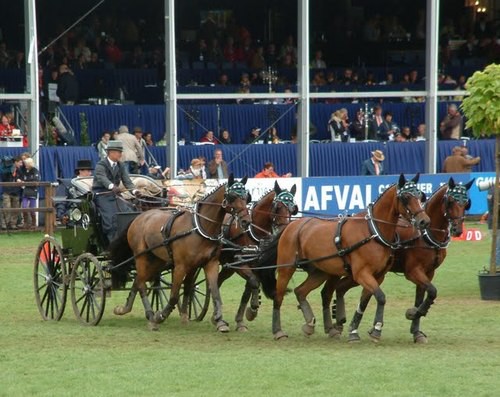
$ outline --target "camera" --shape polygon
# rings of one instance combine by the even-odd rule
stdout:
[[[487,190],[493,186],[494,184],[494,180],[484,180],[486,181],[481,181],[477,183],[478,189],[479,191],[483,191]]]

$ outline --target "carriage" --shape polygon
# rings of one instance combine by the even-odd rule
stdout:
[[[85,325],[98,325],[103,315],[107,298],[111,295],[112,290],[130,290],[130,283],[134,278],[134,270],[127,277],[128,283],[119,288],[111,285],[111,266],[109,254],[105,249],[104,238],[100,225],[99,216],[92,200],[92,176],[63,181],[78,199],[55,198],[55,202],[63,202],[67,205],[69,214],[66,227],[61,230],[61,243],[53,236],[45,235],[38,246],[34,263],[34,290],[37,307],[43,319],[57,321],[62,318],[69,293],[75,316]],[[145,198],[135,202],[137,211],[117,214],[118,232],[127,227],[130,222],[143,212],[153,208],[174,212],[175,207],[170,204],[179,204],[189,207],[197,193],[192,196],[183,193],[173,198],[167,192],[166,187],[150,177],[139,175],[130,175],[134,185],[143,192]],[[210,301],[207,282],[202,269],[198,268],[189,289],[188,306],[189,319],[201,321],[207,312]],[[167,269],[159,274],[154,281],[148,283],[148,295],[154,310],[161,310],[168,302],[168,290],[172,287],[171,270]],[[130,193],[124,192],[123,199],[134,200]]]

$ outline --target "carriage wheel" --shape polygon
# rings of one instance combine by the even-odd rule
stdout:
[[[89,253],[82,253],[76,260],[71,273],[70,286],[72,304],[75,315],[84,325],[97,325],[101,320],[105,307],[106,294],[104,280],[104,276],[101,265],[97,258],[93,255]]]
[[[171,278],[171,270],[165,270],[159,275],[158,279],[150,283],[149,290],[151,306],[155,312],[160,311],[166,306],[169,300],[168,292],[171,288],[172,284],[170,280]]]
[[[34,290],[37,307],[43,319],[57,321],[61,319],[65,309],[67,293],[67,268],[61,247],[57,241],[52,237],[47,236],[41,242],[38,247],[34,264]]]
[[[210,295],[208,283],[206,279],[205,274],[202,268],[197,268],[194,278],[192,291],[191,296],[189,300],[188,307],[188,316],[189,320],[194,321],[202,321],[204,318],[208,310],[210,302]],[[184,293],[182,292],[180,299],[181,302]]]

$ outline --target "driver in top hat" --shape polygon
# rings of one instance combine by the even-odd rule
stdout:
[[[96,165],[92,188],[94,195],[94,200],[101,217],[103,231],[108,240],[108,243],[114,239],[117,231],[117,225],[116,214],[119,212],[130,212],[133,210],[130,204],[119,197],[122,191],[120,187],[120,182],[137,197],[141,197],[141,193],[135,187],[129,175],[126,165],[121,160],[123,149],[123,145],[121,141],[109,141],[107,148],[107,157],[99,161]]]

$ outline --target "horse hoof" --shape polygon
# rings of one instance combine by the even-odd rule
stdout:
[[[248,321],[252,321],[256,318],[258,313],[257,309],[247,308],[245,314],[246,318]]]
[[[283,331],[279,331],[274,334],[274,340],[278,341],[282,340],[286,340],[288,339],[288,335],[284,332]]]
[[[165,321],[166,317],[164,317],[162,313],[159,311],[154,314],[152,322],[159,324]]]
[[[371,339],[374,343],[378,343],[380,341],[381,337],[381,330],[378,330],[374,328],[372,328],[368,333]]]
[[[302,327],[302,332],[303,332],[305,336],[309,336],[313,335],[315,330],[314,328],[315,327],[308,324],[304,324]]]
[[[411,307],[413,308],[408,309],[405,314],[406,319],[410,320],[414,320],[416,318],[418,311],[419,310],[415,307]]]
[[[113,311],[114,314],[117,315],[123,315],[127,313],[124,306],[116,306]]]
[[[236,331],[239,332],[243,332],[241,333],[248,332],[248,327],[244,324],[239,324],[238,326],[237,324]]]
[[[182,313],[181,316],[181,324],[185,325],[189,324],[189,317],[186,313]]]
[[[329,338],[336,339],[336,340],[340,340],[341,336],[341,331],[340,331],[334,327],[327,331],[327,333]]]
[[[428,342],[426,335],[422,332],[418,331],[420,332],[415,333],[414,336],[414,343],[419,344],[427,344]]]
[[[361,339],[357,331],[351,331],[349,334],[348,339],[348,343],[356,343],[361,341]]]
[[[221,333],[226,333],[230,331],[230,329],[228,325],[228,323],[223,320],[219,320],[217,323],[217,331]]]
[[[149,323],[148,321],[148,326],[150,331],[159,331],[160,327],[158,323],[151,321]]]

